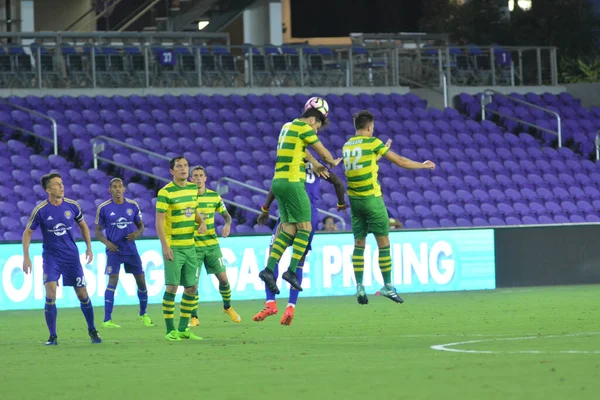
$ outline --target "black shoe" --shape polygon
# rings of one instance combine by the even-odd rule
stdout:
[[[268,289],[272,292],[276,294],[280,294],[280,290],[278,288],[276,283],[276,279],[272,271],[266,268],[260,272],[259,275],[260,279],[265,283]]]
[[[57,336],[50,336],[48,340],[45,344],[45,346],[53,346],[58,345],[57,338]]]
[[[102,342],[102,340],[99,335],[97,330],[93,329],[94,330],[89,330],[88,333],[92,341],[92,343],[97,344],[103,343]]]
[[[286,272],[284,272],[282,276],[283,280],[287,281],[295,290],[299,291],[303,291],[303,290],[297,277],[295,272],[292,271],[288,269]]]
[[[357,287],[357,291],[356,295],[358,304],[363,305],[367,305],[368,303],[368,298],[365,291],[364,287],[362,284],[358,284]]]

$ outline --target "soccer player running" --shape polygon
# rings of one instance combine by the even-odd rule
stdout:
[[[189,165],[185,157],[179,156],[170,160],[170,170],[173,180],[158,191],[156,207],[156,231],[161,243],[163,257],[166,288],[163,298],[162,308],[166,326],[166,332],[165,339],[169,341],[179,341],[183,339],[202,340],[202,338],[192,333],[188,327],[191,312],[197,305],[196,293],[199,268],[196,253],[194,239],[195,223],[199,224],[198,233],[203,234],[206,230],[206,225],[198,210],[198,188],[194,183],[188,182],[189,172]],[[181,302],[179,324],[176,330],[174,322],[175,300],[176,293],[179,286],[184,286],[184,291]]]
[[[155,326],[146,312],[148,300],[147,288],[141,259],[136,246],[135,240],[142,235],[144,228],[141,211],[137,203],[133,200],[124,197],[125,189],[123,182],[120,178],[113,178],[109,183],[109,191],[112,198],[99,205],[97,209],[95,224],[95,237],[105,245],[107,257],[105,274],[109,275],[108,285],[105,291],[105,314],[103,328],[121,328],[112,319],[115,292],[119,279],[121,264],[123,264],[126,273],[133,274],[138,288],[137,293],[140,305],[139,318],[145,326]],[[106,236],[103,234],[102,230],[106,230]]]
[[[259,273],[259,277],[264,281],[268,289],[276,294],[280,293],[276,283],[274,269],[287,247],[291,244],[293,248],[292,257],[288,270],[282,274],[282,278],[298,291],[303,291],[296,275],[296,270],[300,261],[306,250],[311,232],[313,228],[311,221],[311,206],[305,187],[306,174],[305,169],[305,157],[311,162],[315,161],[307,150],[307,146],[311,146],[330,167],[336,166],[342,160],[333,158],[331,154],[318,139],[317,133],[321,127],[327,124],[328,105],[323,98],[312,98],[307,101],[301,117],[285,124],[282,128],[278,140],[276,164],[271,189],[278,202],[281,224],[281,230],[275,239],[268,260],[266,268]]]
[[[343,156],[351,210],[351,220],[354,239],[354,248],[352,260],[357,287],[357,299],[359,304],[368,304],[368,299],[363,285],[364,259],[364,252],[366,241],[366,236],[370,233],[374,234],[379,250],[379,265],[385,285],[380,289],[380,294],[398,303],[403,303],[403,299],[398,295],[391,282],[391,276],[392,264],[390,252],[389,230],[390,226],[387,210],[383,200],[381,188],[378,182],[378,157],[384,157],[400,167],[408,169],[435,169],[435,164],[430,161],[419,163],[398,155],[389,149],[390,141],[386,146],[380,139],[373,137],[374,131],[374,115],[367,111],[362,111],[354,116],[355,135],[346,142],[343,147]]]
[[[214,191],[206,188],[206,184],[207,176],[205,168],[201,166],[196,166],[191,169],[190,180],[198,186],[198,208],[206,223],[206,231],[203,235],[195,233],[195,246],[199,268],[206,267],[207,273],[216,275],[219,283],[219,291],[222,297],[224,313],[228,315],[233,322],[237,323],[241,322],[241,318],[237,312],[231,306],[231,290],[226,271],[214,224],[214,216],[216,211],[223,216],[225,223],[222,232],[222,237],[225,238],[229,237],[232,219],[226,208],[220,195]],[[196,307],[192,311],[189,326],[199,326],[199,322],[196,303]],[[198,300],[198,289],[194,297]]]
[[[81,208],[76,201],[64,197],[64,187],[61,175],[57,173],[51,173],[41,177],[41,184],[48,195],[48,199],[36,206],[31,215],[22,236],[23,253],[24,257],[23,266],[24,273],[29,274],[32,270],[32,263],[29,252],[32,234],[39,226],[42,231],[43,243],[43,280],[46,292],[45,307],[45,317],[50,336],[45,345],[57,345],[57,323],[56,291],[59,278],[63,277],[63,286],[73,286],[80,302],[80,306],[88,326],[88,333],[92,343],[101,343],[102,341],[95,327],[92,303],[87,293],[85,278],[79,255],[79,251],[75,242],[72,230],[74,225],[78,225],[87,247],[85,254],[87,263],[92,263],[93,255],[89,228],[85,222]]]
[[[319,176],[314,172],[312,163],[306,163],[306,188],[311,206],[311,214],[312,218],[311,223],[314,228],[318,225],[318,212],[316,204],[320,196]],[[267,287],[265,287],[266,297],[265,307],[253,317],[254,321],[259,322],[264,320],[268,317],[278,313],[276,302],[276,294]],[[337,209],[341,211],[346,209],[344,194],[344,185],[340,178],[329,170],[327,177],[322,178],[334,185],[338,199],[337,204]],[[291,287],[288,304],[280,323],[283,325],[291,325],[293,318],[299,294],[299,291]],[[311,249],[312,240],[314,236],[315,229],[313,229],[310,234],[306,250],[299,262],[296,271],[296,276],[300,284],[302,283],[304,263],[307,255]],[[268,220],[270,207],[275,198],[270,189],[265,203],[261,209],[262,213],[259,216],[257,221],[260,226]],[[281,223],[278,223],[271,239],[271,249],[274,241],[281,228]],[[278,276],[279,263],[277,263],[273,275]]]

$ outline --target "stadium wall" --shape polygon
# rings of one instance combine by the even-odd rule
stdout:
[[[565,85],[567,92],[574,96],[576,98],[581,99],[583,107],[600,106],[600,83],[577,83],[575,84],[569,84]]]
[[[597,240],[600,236],[600,224],[579,224],[574,225],[508,227],[495,229],[496,279],[497,287],[541,286],[600,283],[600,253]]]

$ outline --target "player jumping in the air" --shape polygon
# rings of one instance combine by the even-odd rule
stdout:
[[[214,274],[219,282],[219,291],[222,297],[224,313],[228,315],[233,322],[237,323],[241,322],[241,318],[237,312],[231,306],[231,288],[227,276],[226,271],[214,224],[214,218],[215,212],[221,213],[225,221],[222,232],[222,237],[225,238],[229,237],[232,219],[226,208],[220,195],[214,191],[206,188],[206,183],[207,177],[205,168],[201,166],[196,166],[191,169],[190,176],[190,180],[198,186],[198,209],[206,223],[206,232],[201,235],[196,232],[194,236],[199,268],[205,266],[208,274]],[[196,307],[192,311],[189,326],[199,326],[199,322],[196,303]],[[196,299],[198,299],[198,290],[196,290]]]
[[[76,201],[64,197],[64,186],[60,173],[51,173],[41,177],[41,184],[48,195],[48,199],[36,206],[31,215],[24,231],[22,240],[24,260],[23,265],[23,271],[27,274],[33,270],[29,250],[32,233],[38,226],[42,229],[43,245],[43,282],[46,290],[45,309],[45,317],[50,336],[45,345],[58,345],[56,323],[57,319],[56,292],[59,277],[63,278],[63,286],[73,286],[80,302],[82,311],[88,326],[88,333],[93,344],[102,342],[95,327],[92,303],[87,293],[84,273],[79,256],[79,252],[73,236],[73,226],[77,223],[87,247],[85,252],[88,265],[93,259],[90,232],[79,205]]]
[[[276,265],[288,246],[292,245],[293,249],[291,262],[287,271],[281,277],[297,290],[302,290],[296,275],[296,270],[299,263],[306,250],[313,227],[311,223],[311,205],[305,187],[306,174],[305,169],[305,157],[310,162],[315,162],[314,158],[307,150],[307,146],[311,146],[330,167],[337,165],[342,159],[334,159],[331,154],[318,139],[317,134],[318,130],[327,123],[328,106],[324,99],[316,97],[308,100],[301,117],[285,124],[280,133],[277,147],[275,171],[271,187],[273,193],[278,202],[281,224],[281,229],[274,241],[266,267],[259,275],[269,289],[275,293],[279,294],[274,271]]]
[[[109,183],[109,191],[112,198],[99,205],[96,215],[95,237],[106,246],[107,259],[106,263],[105,274],[109,275],[109,279],[105,294],[105,314],[103,326],[107,328],[121,328],[112,321],[112,315],[115,293],[119,278],[120,268],[123,263],[126,272],[134,275],[138,289],[137,293],[140,305],[139,318],[146,326],[155,326],[146,312],[148,301],[147,287],[141,259],[135,241],[144,232],[144,224],[142,220],[142,214],[137,203],[133,200],[124,197],[125,189],[123,182],[120,178],[113,178]],[[105,229],[106,235],[102,234]]]
[[[314,173],[312,163],[306,163],[306,190],[311,204],[312,226],[316,228],[318,221],[318,212],[316,204],[320,196],[319,177]],[[268,317],[278,313],[274,292],[265,287],[266,295],[265,307],[253,317],[253,320],[259,322],[264,320]],[[346,206],[344,196],[344,186],[339,177],[329,170],[323,178],[333,184],[338,198],[337,207],[339,211],[345,210]],[[289,300],[284,314],[281,320],[281,325],[291,325],[293,319],[299,291],[291,287]],[[303,268],[306,257],[310,250],[315,230],[313,229],[310,234],[306,250],[299,262],[296,270],[296,274],[299,284],[301,284],[303,275]],[[269,192],[265,203],[261,209],[262,212],[258,218],[258,224],[264,224],[268,219],[270,206],[275,198],[271,190]],[[278,232],[282,224],[278,223],[274,231],[271,241],[271,247]],[[278,275],[279,261],[275,267],[274,274],[276,278]]]
[[[364,259],[364,252],[366,241],[366,236],[370,233],[374,234],[379,250],[379,265],[384,281],[384,285],[380,290],[381,295],[399,303],[403,303],[403,299],[398,295],[391,281],[392,266],[389,236],[389,218],[378,180],[378,156],[384,157],[400,167],[408,169],[426,169],[433,170],[435,166],[434,162],[428,161],[420,163],[398,155],[389,149],[390,142],[386,145],[379,139],[373,136],[374,132],[374,115],[367,111],[362,111],[354,116],[355,135],[346,142],[343,147],[343,155],[345,171],[348,185],[347,189],[350,202],[352,229],[354,237],[354,248],[352,260],[357,287],[357,299],[359,304],[368,304],[368,299],[363,285]]]

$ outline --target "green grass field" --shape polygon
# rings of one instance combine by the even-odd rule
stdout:
[[[42,310],[0,313],[0,352],[3,364],[0,399],[165,399],[169,398],[242,399],[399,399],[597,399],[600,395],[600,285],[468,292],[417,294],[405,295],[405,305],[397,305],[384,298],[371,296],[369,306],[358,306],[353,297],[301,299],[292,326],[286,327],[278,324],[286,301],[279,301],[280,314],[257,324],[250,319],[263,306],[261,301],[233,302],[244,321],[237,325],[228,320],[217,303],[200,303],[201,326],[194,331],[207,339],[199,342],[164,342],[164,326],[158,304],[148,310],[158,326],[153,328],[142,327],[136,319],[137,307],[116,307],[112,318],[123,328],[112,330],[98,328],[105,343],[93,346],[89,341],[80,309],[58,309],[59,347],[43,347],[48,336]],[[471,341],[444,348],[454,350],[467,350],[472,352],[435,351],[432,346]],[[96,307],[96,321],[102,321],[103,307]]]

